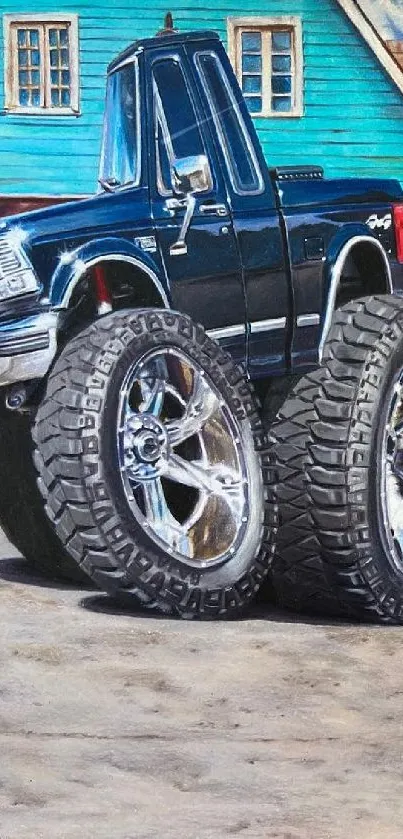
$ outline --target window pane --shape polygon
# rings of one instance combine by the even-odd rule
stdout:
[[[291,107],[291,97],[272,97],[272,110],[275,112],[290,112],[292,108]]]
[[[244,93],[261,93],[261,76],[243,76],[242,81],[242,89]]]
[[[40,93],[39,89],[33,89],[32,92],[32,104],[35,108],[40,106]]]
[[[227,77],[219,60],[213,55],[201,53],[197,55],[197,60],[212,108],[215,127],[234,188],[238,193],[253,192],[259,192],[262,188],[262,181],[252,143],[249,138],[246,126]]]
[[[291,76],[272,76],[272,92],[281,94],[282,93],[291,93]]]
[[[70,104],[70,91],[67,89],[62,89],[61,94],[61,102],[62,106],[69,106]]]
[[[291,31],[274,31],[272,34],[272,48],[273,52],[291,51]]]
[[[62,85],[70,85],[70,74],[69,70],[63,70],[61,73],[61,81]]]
[[[69,54],[68,49],[61,49],[60,52],[61,60],[61,64],[64,68],[69,66]]]
[[[28,85],[29,81],[29,75],[27,71],[20,71],[19,74],[19,84],[21,87],[25,85]]]
[[[272,55],[272,70],[275,72],[289,72],[291,69],[291,55]]]
[[[29,91],[25,89],[20,89],[19,94],[19,104],[22,106],[28,106],[29,102]]]
[[[261,52],[261,33],[247,32],[242,32],[242,48],[243,52]]]
[[[169,59],[157,63],[154,67],[154,76],[166,121],[173,152],[175,158],[182,158],[191,155],[205,154],[203,140],[199,129],[197,116],[186,83],[182,68],[179,64]],[[178,114],[178,102],[180,102],[180,114]]]
[[[64,29],[60,30],[60,42],[61,46],[68,46],[69,38],[69,36],[68,29]]]
[[[138,132],[139,128],[137,122],[137,90],[135,65],[129,64],[109,76],[107,87],[103,141],[101,157],[100,177],[106,180],[114,179],[118,184],[124,185],[136,181],[138,168]]]
[[[29,33],[30,43],[31,47],[38,48],[39,46],[39,34],[38,30],[30,30]]]
[[[30,52],[31,60],[31,64],[34,66],[39,66],[40,64],[40,55],[39,50],[31,50]]]
[[[49,30],[49,43],[51,47],[57,47],[58,45],[58,39],[57,34],[58,36],[58,30],[53,28]]]
[[[18,62],[20,67],[27,67],[28,65],[28,53],[27,51],[22,49],[23,50],[19,50],[18,55]]]
[[[57,70],[51,70],[50,77],[51,75],[51,84],[55,86],[58,86],[59,84],[59,71]]]
[[[59,106],[60,104],[60,99],[59,92],[58,88],[52,88],[51,91],[51,102],[52,106]]]
[[[38,70],[32,70],[31,73],[31,81],[32,85],[35,85],[39,87],[40,81],[40,74]]]
[[[18,47],[22,47],[26,46],[26,37],[27,33],[25,29],[18,29],[17,32],[17,37]]]
[[[166,123],[166,119],[163,113],[161,103],[156,85],[155,84],[154,95],[154,118],[157,124],[156,141],[156,158],[157,180],[157,187],[160,194],[165,195],[172,195],[171,176],[171,166],[174,157],[171,143],[169,141]],[[165,126],[165,134],[164,131],[164,124]]]
[[[262,109],[262,101],[261,97],[246,97],[245,98],[248,109],[251,114],[261,113]]]
[[[262,59],[260,55],[252,55],[244,54],[242,57],[242,68],[243,72],[261,72],[262,66]]]

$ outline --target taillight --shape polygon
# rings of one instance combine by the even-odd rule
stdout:
[[[395,233],[396,238],[397,258],[400,263],[403,263],[403,205],[394,205],[393,209],[393,213]]]

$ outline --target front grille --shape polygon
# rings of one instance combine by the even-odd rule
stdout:
[[[41,331],[33,334],[29,333],[19,336],[15,334],[10,337],[3,338],[0,332],[0,357],[7,357],[24,353],[47,349],[50,343],[49,331]]]
[[[4,278],[16,272],[20,271],[23,266],[22,261],[19,256],[8,241],[7,236],[0,236],[0,278]]]

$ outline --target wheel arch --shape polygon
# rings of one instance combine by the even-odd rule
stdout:
[[[121,263],[131,270],[132,277],[141,276],[147,283],[161,303],[162,308],[170,308],[170,302],[167,285],[160,267],[150,254],[133,245],[126,240],[110,239],[105,239],[100,242],[91,242],[76,250],[62,254],[57,268],[52,277],[50,288],[50,301],[53,306],[62,309],[68,308],[73,292],[88,271],[98,265]]]
[[[358,231],[342,242],[334,253],[330,255],[327,261],[324,275],[327,294],[319,346],[319,362],[322,358],[324,346],[329,332],[334,312],[339,304],[338,297],[344,273],[351,262],[364,259],[364,263],[369,255],[376,258],[372,267],[371,284],[366,293],[363,283],[365,278],[361,277],[362,287],[360,292],[351,287],[350,296],[348,291],[343,303],[356,299],[364,294],[389,293],[393,292],[393,287],[390,264],[385,250],[380,241],[369,234],[366,227],[364,232]]]

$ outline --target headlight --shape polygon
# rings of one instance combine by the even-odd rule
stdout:
[[[21,235],[22,231],[17,228],[12,228],[8,231],[0,235],[0,300],[2,300],[35,291],[40,287],[37,278],[29,261],[23,250],[22,245],[23,238]]]

